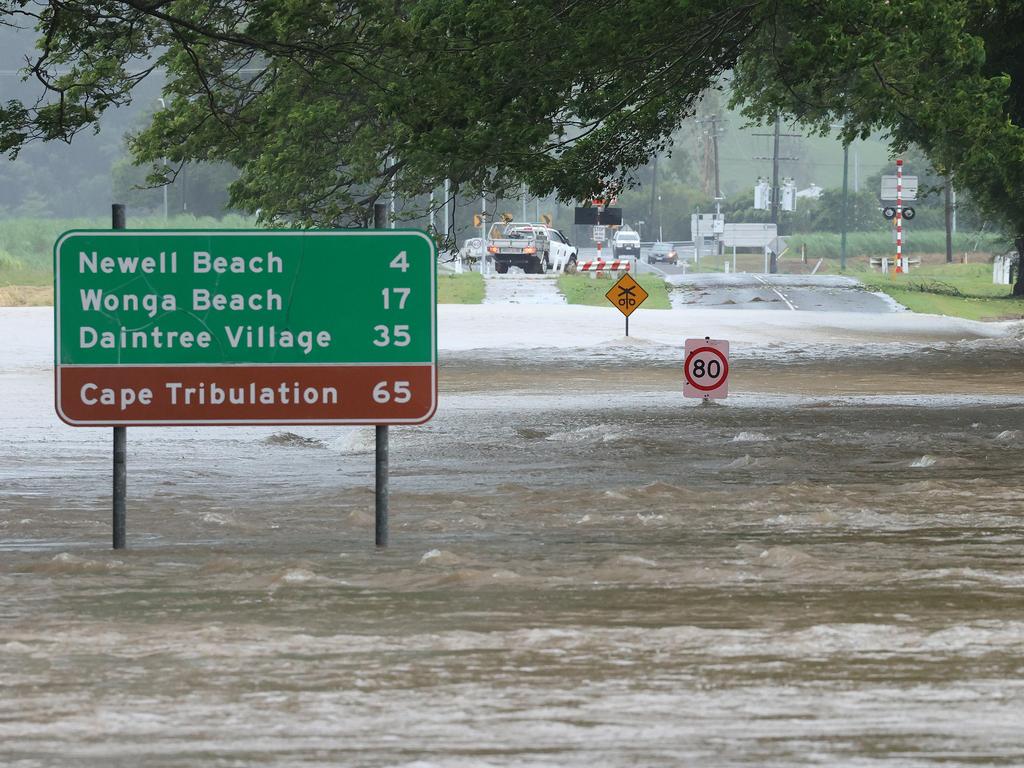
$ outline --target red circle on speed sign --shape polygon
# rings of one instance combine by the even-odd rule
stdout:
[[[704,346],[696,349],[689,355],[684,366],[684,373],[687,383],[699,390],[704,391],[710,391],[718,388],[727,377],[729,370],[728,362],[724,354],[716,348],[708,346]],[[691,364],[695,365],[698,356],[705,352],[710,353],[717,357],[721,363],[719,375],[714,378],[712,384],[701,384],[696,382],[691,372]],[[705,363],[705,370],[709,370],[709,365]]]

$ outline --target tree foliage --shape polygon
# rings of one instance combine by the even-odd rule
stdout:
[[[977,205],[1008,228],[1024,245],[1024,37],[1024,3],[1019,0],[903,0],[891,3],[862,0],[815,2],[779,2],[779,11],[751,42],[735,72],[734,89],[749,118],[766,119],[784,111],[824,134],[834,123],[841,123],[847,141],[880,129],[890,135],[895,153],[917,144],[939,174],[953,177],[958,187],[968,189]]]
[[[140,83],[156,70],[166,71],[165,108],[131,141],[136,157],[159,171],[166,156],[176,168],[195,161],[228,163],[240,170],[230,189],[232,205],[272,221],[302,226],[363,224],[374,202],[393,191],[407,200],[423,199],[450,178],[453,191],[501,193],[525,182],[534,194],[556,194],[566,202],[631,183],[722,74],[731,71],[748,116],[768,122],[781,110],[824,132],[839,121],[847,139],[884,130],[898,151],[917,143],[940,174],[952,174],[980,206],[1018,233],[1024,233],[1024,88],[1022,82],[1024,0],[630,0],[338,0],[49,0],[0,0],[0,21],[37,23],[41,49],[26,71],[46,86],[51,97],[34,103],[13,99],[0,107],[0,149],[14,155],[31,139],[66,140],[92,126],[107,109],[128,102]]]
[[[639,0],[632,2],[561,0],[475,0],[358,0],[328,4],[312,0],[178,0],[105,2],[52,2],[40,13],[41,55],[29,68],[58,95],[50,104],[8,104],[0,113],[0,147],[13,153],[30,138],[68,139],[111,106],[125,102],[138,82],[158,67],[166,70],[168,104],[132,142],[141,161],[226,161],[242,171],[231,189],[232,205],[273,220],[305,225],[338,225],[364,221],[372,203],[392,190],[406,199],[422,195],[450,178],[454,189],[500,191],[527,183],[533,193],[573,200],[631,182],[630,172],[661,147],[719,73],[734,65],[742,44],[756,26],[759,3]],[[0,4],[8,14],[30,8],[17,0]]]

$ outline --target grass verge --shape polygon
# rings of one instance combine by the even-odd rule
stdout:
[[[579,304],[614,308],[605,296],[616,280],[610,277],[593,278],[587,275],[563,275],[558,277],[558,287],[569,304]],[[663,279],[650,274],[634,275],[634,277],[644,290],[648,292],[649,297],[642,305],[642,309],[670,309],[671,305],[668,296],[668,287]]]
[[[447,304],[481,304],[485,294],[484,280],[481,274],[473,272],[454,275],[438,274],[438,303]]]
[[[987,264],[943,264],[939,265],[925,265],[911,271],[908,275],[895,275],[883,276],[878,273],[857,270],[851,273],[871,289],[885,293],[914,312],[948,315],[973,320],[999,320],[1024,318],[1024,298],[1011,296],[1011,286],[992,284],[992,267]]]
[[[841,246],[841,235],[837,233],[804,233],[786,235],[790,257],[799,257],[803,246],[807,258],[815,261],[820,258],[839,259]],[[847,242],[847,251],[849,255],[882,256],[890,255],[895,251],[894,239],[889,229],[867,232],[849,232]],[[1003,234],[959,232],[954,236],[953,245],[954,253],[974,252],[1001,253],[1013,246]],[[945,252],[945,231],[940,229],[932,230],[916,230],[910,224],[907,228],[907,252],[912,254]]]

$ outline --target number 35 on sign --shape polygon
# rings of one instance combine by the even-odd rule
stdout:
[[[729,359],[729,342],[725,340],[718,340],[705,337],[697,339],[686,339],[685,344],[684,382],[683,391],[684,397],[706,399],[721,399],[728,396]]]

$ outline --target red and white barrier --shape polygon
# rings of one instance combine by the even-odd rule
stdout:
[[[606,261],[599,259],[577,263],[577,270],[582,272],[595,271],[617,271],[630,272],[632,269],[632,259],[626,259]]]

